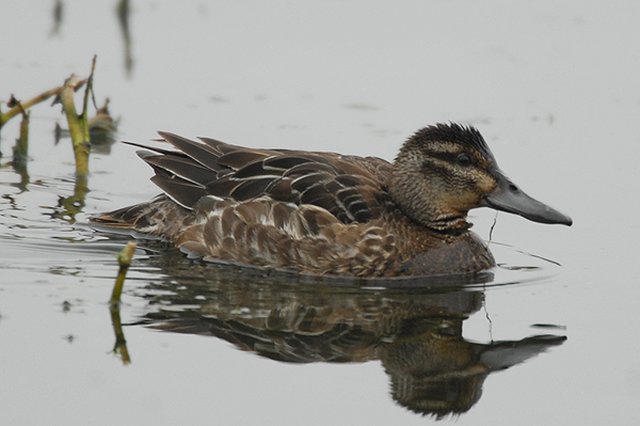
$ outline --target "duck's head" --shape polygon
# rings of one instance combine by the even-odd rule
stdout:
[[[389,187],[392,198],[404,212],[418,222],[430,228],[445,231],[465,230],[469,227],[465,217],[470,209],[484,206],[520,215],[532,221],[543,223],[572,225],[571,218],[529,196],[502,173],[482,136],[474,127],[451,124],[438,124],[421,129],[406,141],[395,160]]]

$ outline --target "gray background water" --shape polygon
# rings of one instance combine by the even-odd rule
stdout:
[[[191,136],[206,135],[243,145],[307,148],[393,158],[403,139],[426,123],[457,120],[478,126],[505,172],[531,194],[573,216],[573,228],[540,225],[500,213],[492,239],[563,264],[531,272],[535,282],[487,289],[484,308],[464,323],[464,337],[473,341],[516,340],[544,332],[530,326],[539,323],[560,325],[550,333],[568,336],[567,342],[530,361],[488,377],[481,400],[456,424],[635,424],[639,422],[640,373],[637,307],[640,296],[637,284],[640,128],[637,124],[640,113],[640,3],[632,1],[605,2],[407,1],[402,2],[340,1],[132,2],[130,53],[133,62],[127,71],[127,48],[115,13],[116,1],[66,1],[60,29],[54,30],[53,3],[3,0],[0,30],[0,97],[5,101],[11,92],[23,99],[62,82],[71,72],[87,75],[92,54],[98,55],[95,87],[99,102],[110,96],[113,115],[121,117],[119,139],[147,142],[159,128]],[[60,198],[72,195],[74,178],[70,142],[53,143],[53,123],[63,120],[57,109],[42,105],[32,111],[29,183],[23,192],[19,177],[7,163],[18,128],[17,120],[2,128],[0,183],[0,415],[1,424],[208,424],[423,424],[432,421],[396,405],[389,396],[389,380],[379,363],[286,365],[237,350],[225,340],[154,331],[141,326],[124,327],[132,363],[125,367],[111,351],[114,338],[106,302],[116,271],[115,254],[124,241],[109,242],[81,225],[93,213],[145,200],[157,192],[147,178],[152,174],[126,145],[114,144],[109,153],[93,153],[86,206],[74,222],[51,218]],[[124,294],[123,321],[134,322],[149,311],[148,284],[173,282],[171,274],[145,262],[145,253],[139,252]],[[486,239],[495,213],[482,209],[472,213],[477,232]],[[534,258],[497,248],[498,262],[528,265]],[[526,270],[500,279],[529,280]]]

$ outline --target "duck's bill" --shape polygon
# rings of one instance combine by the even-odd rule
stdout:
[[[530,220],[537,222],[551,224],[563,224],[568,226],[572,226],[572,219],[568,216],[538,201],[524,193],[518,186],[514,184],[505,176],[499,172],[498,175],[498,184],[496,188],[483,199],[481,205],[503,211],[519,215]]]

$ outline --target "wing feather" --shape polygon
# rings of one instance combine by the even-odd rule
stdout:
[[[176,150],[131,144],[154,152],[144,151],[138,155],[154,169],[155,175],[152,179],[168,196],[184,207],[192,209],[201,198],[207,195],[238,201],[246,201],[262,197],[299,205],[312,205],[323,208],[343,223],[366,222],[379,216],[387,196],[386,184],[392,165],[383,159],[368,157],[344,156],[333,153],[248,148],[229,144],[210,138],[201,138],[198,142],[167,132],[159,132],[160,136]],[[308,224],[312,229],[316,225]]]

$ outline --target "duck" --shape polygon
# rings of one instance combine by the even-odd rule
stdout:
[[[374,278],[477,274],[495,266],[496,262],[487,245],[473,232],[467,217],[470,209],[487,207],[521,216],[537,223],[572,225],[570,217],[527,195],[502,172],[481,133],[473,126],[454,123],[438,123],[420,129],[405,141],[393,162],[370,156],[365,157],[327,152],[280,149],[259,149],[234,145],[206,137],[193,140],[168,132],[158,132],[166,146],[156,147],[128,142],[141,149],[136,154],[154,170],[152,180],[163,192],[150,201],[96,215],[89,220],[99,230],[168,241],[193,260],[314,275]]]

